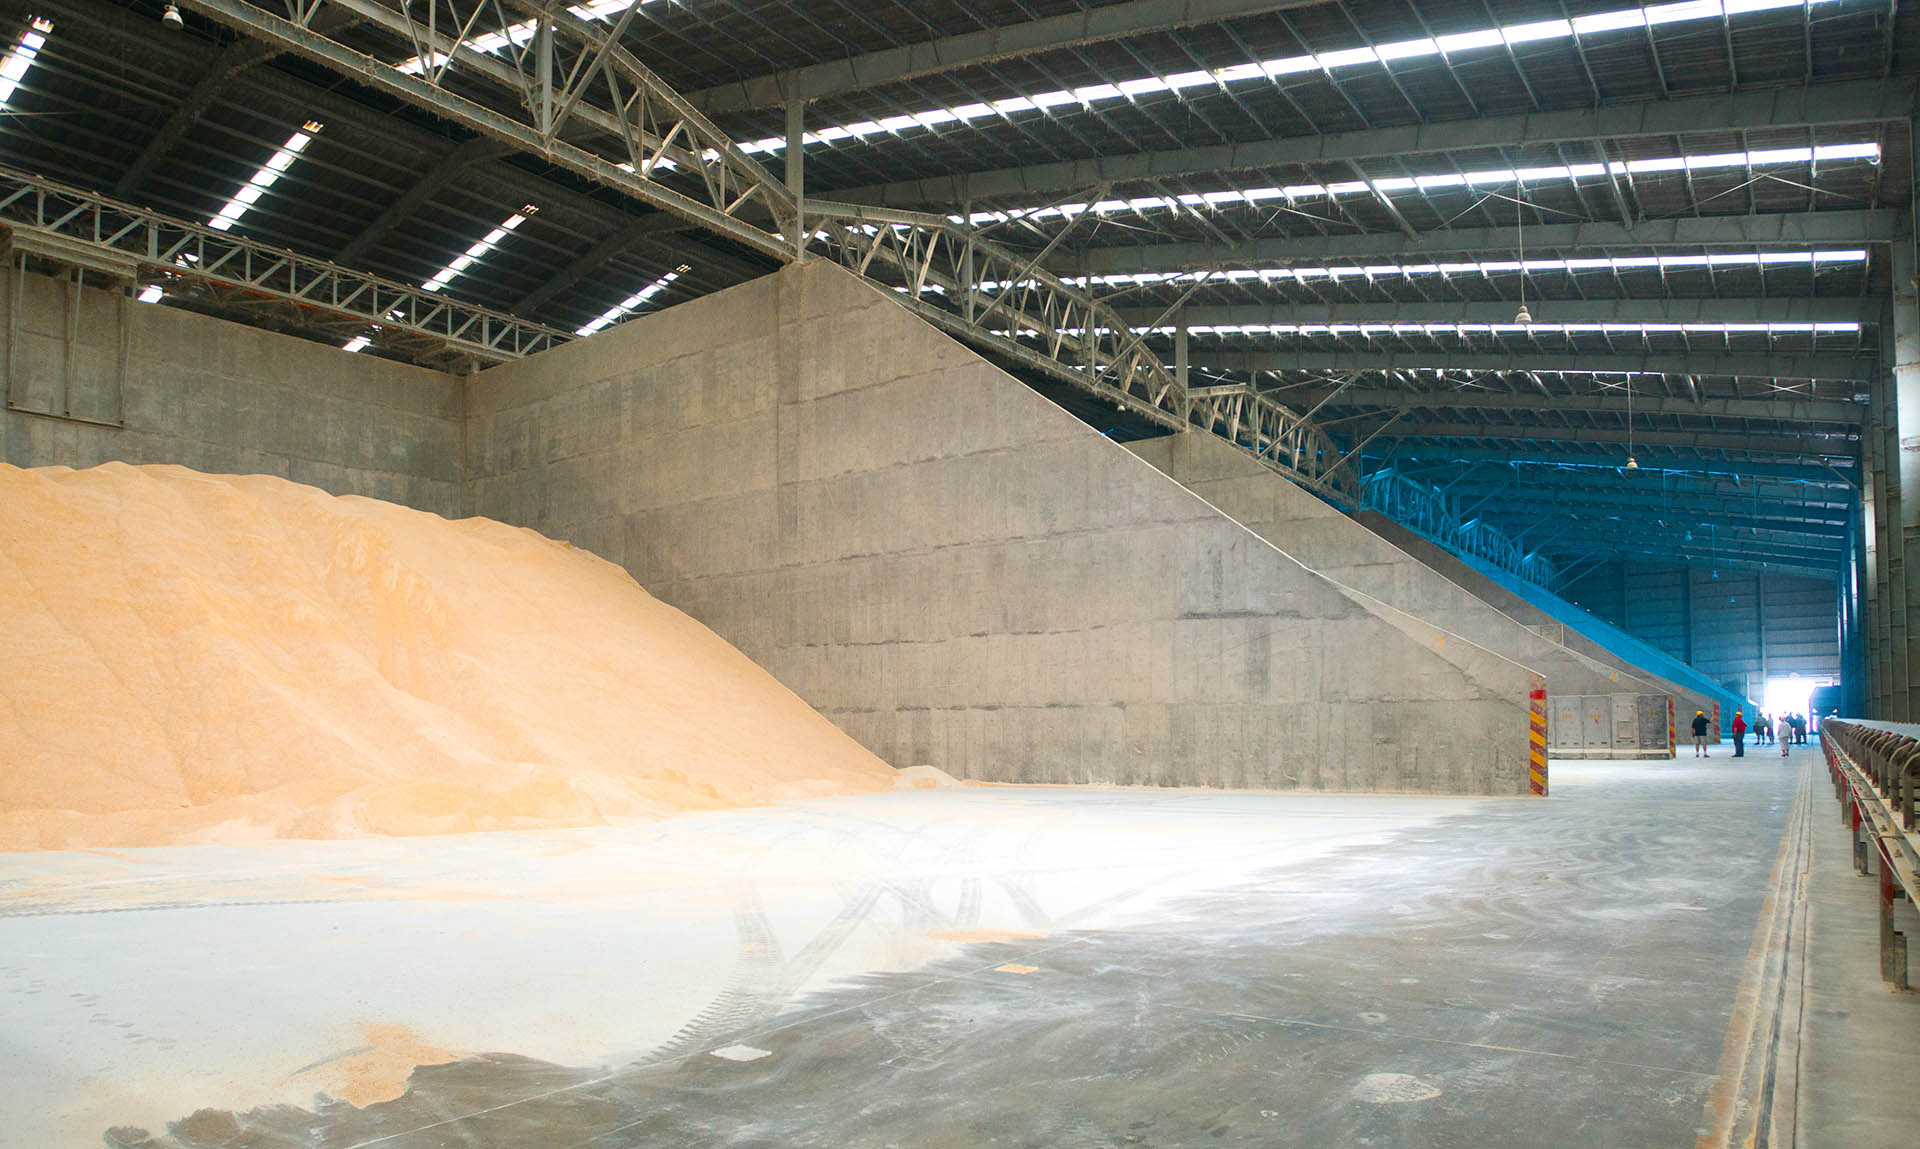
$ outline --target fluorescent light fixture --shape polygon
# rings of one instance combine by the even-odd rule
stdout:
[[[1467,261],[1419,264],[1388,264],[1241,269],[1212,273],[1195,271],[1120,273],[1091,276],[1063,276],[1060,281],[1075,287],[1119,287],[1190,283],[1202,278],[1229,283],[1363,279],[1436,275],[1488,275],[1516,273],[1611,271],[1644,269],[1675,270],[1704,268],[1863,263],[1869,258],[1866,249],[1845,250],[1699,254],[1568,259],[1528,259],[1524,261]],[[978,285],[980,291],[995,292],[1006,286],[1005,282],[985,281]]]
[[[804,144],[830,143],[933,129],[942,124],[1001,118],[1063,106],[1089,107],[1160,92],[1268,81],[1280,76],[1388,65],[1393,61],[1438,55],[1450,56],[1508,45],[1577,38],[1774,9],[1812,7],[1841,0],[1685,0],[1679,3],[1616,10],[1563,20],[1548,20],[1385,44],[1123,80],[948,107],[929,108],[880,120],[824,126],[803,136]],[[508,46],[528,43],[536,33],[536,22],[529,19],[471,39],[465,46],[481,53],[495,53]],[[609,19],[628,9],[630,0],[596,0],[567,9],[575,17],[589,21]],[[408,59],[397,66],[401,72],[415,73],[445,64],[446,54],[436,52]],[[739,143],[748,154],[782,151],[787,144],[783,136]]]
[[[1607,335],[1704,334],[1726,335],[1757,334],[1775,337],[1790,335],[1858,334],[1861,325],[1854,322],[1798,323],[1558,323],[1502,324],[1443,322],[1406,322],[1396,323],[1261,324],[1189,325],[1188,335],[1344,336],[1349,334],[1371,339],[1391,335],[1474,335],[1603,334]],[[1177,329],[1172,325],[1132,329],[1137,335],[1173,335]],[[1014,333],[998,329],[992,334],[1039,338],[1041,333],[1024,329]],[[1084,334],[1084,328],[1061,328],[1060,333],[1076,338]],[[1105,326],[1094,329],[1097,335],[1112,335],[1114,329]]]
[[[1879,144],[1865,142],[1806,148],[1794,148],[1516,169],[1498,169],[1323,184],[1306,184],[1098,201],[1093,203],[1064,203],[1036,209],[1017,208],[974,212],[963,221],[959,216],[950,216],[951,221],[977,224],[1022,218],[1033,219],[1076,216],[1090,211],[1100,216],[1125,211],[1140,213],[1184,207],[1213,209],[1278,201],[1431,190],[1444,188],[1532,184],[1623,175],[1736,168],[1741,169],[1797,164],[1855,161],[1880,162]]]
[[[576,334],[582,338],[590,336],[618,321],[645,304],[690,270],[689,266],[683,264],[617,304],[589,323],[576,330]]]
[[[288,138],[285,144],[271,156],[207,223],[209,227],[222,231],[230,229],[278,180],[304,150],[313,136],[321,130],[323,125],[316,121],[308,121]]]
[[[1616,335],[1697,334],[1729,335],[1756,334],[1774,337],[1789,335],[1857,334],[1861,325],[1851,322],[1815,323],[1689,323],[1623,322],[1502,324],[1440,322],[1436,323],[1404,323],[1326,324],[1267,324],[1189,325],[1189,335],[1274,335],[1279,336],[1358,335],[1366,339],[1389,335],[1476,335],[1547,334],[1568,335],[1591,334]],[[1153,334],[1173,334],[1174,327],[1165,326],[1152,329]]]
[[[363,335],[358,335],[342,346],[342,350],[352,353],[358,353],[370,345],[370,337]]]
[[[1573,18],[1502,26],[1434,38],[1425,38],[1164,75],[1149,76],[945,108],[934,108],[881,120],[823,127],[803,137],[806,144],[902,133],[939,123],[987,120],[1072,104],[1088,108],[1155,92],[1269,81],[1281,76],[1380,66],[1399,60],[1431,56],[1450,56],[1515,44],[1572,39],[1783,8],[1811,8],[1840,0],[1685,0],[1679,3],[1616,10]],[[739,144],[749,154],[784,150],[785,138],[771,137]]]
[[[421,285],[424,291],[437,292],[493,250],[513,231],[538,210],[536,206],[527,204],[450,262]]]
[[[50,19],[30,18],[27,28],[21,34],[0,64],[0,108],[6,108],[54,26]]]
[[[164,294],[162,287],[156,284],[145,288],[138,294],[138,301],[144,303],[156,303],[160,301]]]
[[[537,29],[537,21],[529,20],[507,26],[497,31],[484,34],[467,41],[464,46],[479,52],[492,54],[511,44],[519,45],[532,41]],[[584,21],[604,20],[618,15],[631,6],[634,0],[594,0],[590,4],[569,6],[567,12]],[[446,62],[447,57],[444,53],[435,52],[411,58],[397,65],[399,71],[410,74],[421,72],[427,67],[438,67]],[[657,0],[636,0],[641,6]]]

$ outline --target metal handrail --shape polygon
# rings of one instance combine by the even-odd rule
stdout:
[[[1463,517],[1444,492],[1399,473],[1387,466],[1365,475],[1360,504],[1366,509],[1378,511],[1425,536],[1456,551],[1476,557],[1545,589],[1557,590],[1562,575],[1550,560],[1536,554],[1527,554],[1508,535],[1487,523]]]

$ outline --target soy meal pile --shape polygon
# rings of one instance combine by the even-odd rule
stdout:
[[[897,775],[706,627],[652,597],[617,566],[534,532],[483,519],[451,520],[374,499],[338,496],[269,476],[211,476],[172,466],[20,469],[0,463],[0,850],[421,834],[593,824],[681,811],[892,789]]]

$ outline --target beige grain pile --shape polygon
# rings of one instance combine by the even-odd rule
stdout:
[[[533,532],[482,519],[454,521],[372,499],[336,496],[272,477],[208,476],[177,467],[110,464],[88,470],[0,468],[0,850],[234,841],[588,825],[679,811],[892,789],[895,773],[704,626],[650,596],[616,565]]]

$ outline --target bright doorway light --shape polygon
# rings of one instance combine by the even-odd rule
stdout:
[[[1816,687],[1831,685],[1831,680],[1808,678],[1795,675],[1782,678],[1768,678],[1764,688],[1764,712],[1776,718],[1789,714],[1808,715],[1811,695]]]

